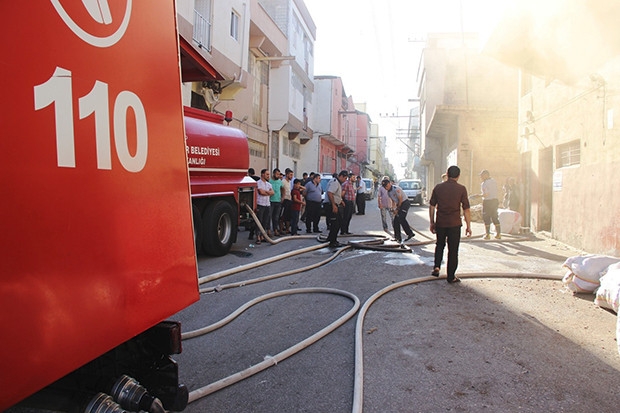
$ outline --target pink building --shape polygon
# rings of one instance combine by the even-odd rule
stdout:
[[[341,77],[333,76],[318,76],[313,79],[315,83],[314,128],[318,137],[316,141],[318,156],[318,171],[331,173],[341,170],[348,170],[357,175],[363,174],[369,158],[368,152],[369,148],[368,140],[370,135],[370,119],[367,114],[355,109],[352,97],[346,95]]]

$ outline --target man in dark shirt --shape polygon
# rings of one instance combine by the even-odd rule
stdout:
[[[456,283],[461,281],[455,275],[458,264],[458,251],[461,237],[460,232],[462,225],[460,212],[462,207],[466,225],[466,236],[471,237],[471,222],[470,207],[466,188],[457,182],[460,176],[460,169],[456,166],[450,166],[447,171],[447,181],[440,183],[433,189],[429,205],[430,231],[436,234],[436,246],[435,250],[433,276],[438,276],[447,239],[448,250],[447,271],[447,283]]]

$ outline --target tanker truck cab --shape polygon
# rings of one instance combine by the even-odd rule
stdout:
[[[194,226],[194,236],[197,252],[215,256],[221,256],[227,254],[237,239],[238,227],[250,219],[248,208],[253,210],[255,205],[256,182],[247,175],[249,164],[249,153],[248,138],[241,130],[222,124],[224,119],[221,115],[193,108],[185,107],[184,112],[185,133]]]

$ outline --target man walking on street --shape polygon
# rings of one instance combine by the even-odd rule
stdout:
[[[327,190],[327,196],[329,200],[329,203],[326,209],[327,218],[330,222],[328,239],[330,248],[335,248],[343,246],[336,240],[341,226],[344,214],[344,202],[342,196],[342,183],[348,179],[348,173],[346,170],[342,170],[336,177],[330,181]]]
[[[466,236],[471,237],[471,226],[470,207],[466,188],[457,182],[460,176],[460,169],[456,166],[450,166],[447,171],[447,181],[440,183],[433,189],[429,204],[430,231],[436,234],[436,245],[434,257],[434,268],[432,272],[432,276],[438,276],[447,240],[448,249],[447,272],[447,283],[453,283],[461,282],[455,274],[458,266],[458,253],[462,223],[460,213],[462,207],[466,225]]]
[[[401,188],[392,184],[389,179],[384,179],[382,182],[382,186],[386,189],[388,194],[395,206],[395,216],[393,221],[394,235],[395,240],[400,243],[402,242],[401,233],[401,225],[407,236],[405,242],[415,236],[407,221],[406,217],[410,206],[410,202],[407,196]]]
[[[501,239],[501,228],[498,216],[498,208],[499,204],[497,183],[490,175],[489,171],[485,169],[481,171],[480,176],[481,182],[481,190],[483,201],[483,206],[482,210],[485,227],[485,233],[484,240],[490,240],[490,225],[492,221],[496,231],[495,239]]]

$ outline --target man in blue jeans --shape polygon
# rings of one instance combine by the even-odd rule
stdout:
[[[455,274],[458,266],[458,251],[460,242],[462,222],[460,212],[462,207],[466,225],[466,236],[471,237],[471,222],[470,207],[466,187],[457,182],[460,176],[460,169],[453,165],[447,169],[447,181],[440,183],[433,189],[429,204],[430,231],[436,234],[436,246],[435,250],[433,276],[439,276],[444,249],[447,241],[448,249],[447,272],[447,283],[453,283],[461,282]]]
[[[407,221],[406,217],[410,206],[410,202],[407,196],[401,188],[392,184],[389,179],[384,179],[382,182],[382,186],[386,189],[389,197],[393,202],[395,209],[394,217],[393,221],[394,237],[395,240],[400,243],[402,242],[401,233],[401,225],[407,236],[405,242],[411,239],[414,235],[413,231]]]

